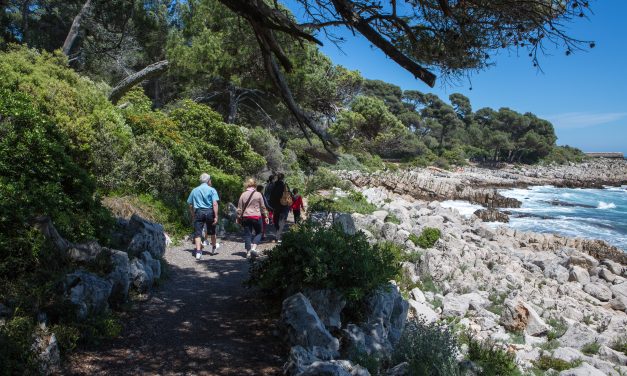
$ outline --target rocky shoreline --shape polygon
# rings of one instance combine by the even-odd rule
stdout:
[[[566,373],[570,375],[618,375],[627,373],[627,355],[612,349],[615,344],[627,341],[627,253],[600,241],[523,232],[501,227],[493,230],[476,217],[466,218],[454,210],[441,207],[437,201],[429,202],[419,201],[407,196],[401,196],[380,188],[367,188],[362,191],[368,200],[382,209],[370,215],[352,214],[356,228],[365,232],[374,241],[391,241],[402,245],[410,252],[421,254],[418,262],[403,264],[405,278],[415,284],[428,279],[434,283],[429,292],[413,288],[409,302],[411,314],[434,320],[454,320],[479,338],[499,343],[515,354],[522,368],[529,368],[543,356],[570,362],[576,359],[583,361],[581,373]],[[443,236],[432,249],[420,249],[410,239],[411,234],[419,235],[427,227],[438,228]],[[385,218],[392,213],[401,224],[386,222]],[[581,352],[592,344],[596,344],[595,353]]]
[[[552,185],[557,187],[578,188],[601,188],[605,186],[619,186],[627,184],[627,160],[605,159],[594,159],[582,163],[562,166],[528,166],[512,165],[500,168],[465,167],[454,172],[433,168],[426,168],[398,171],[384,171],[372,173],[364,173],[357,171],[341,171],[337,175],[358,187],[382,187],[396,194],[407,195],[413,198],[427,201],[464,200],[490,208],[513,208],[520,207],[520,201],[500,195],[496,189],[511,188],[522,188],[541,185]]]

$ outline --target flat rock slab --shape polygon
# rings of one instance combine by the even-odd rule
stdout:
[[[178,247],[168,248],[164,256],[169,265],[167,272],[169,276],[147,301],[140,303],[130,312],[123,313],[124,330],[120,337],[95,349],[83,350],[72,355],[65,366],[64,375],[230,375],[279,375],[287,352],[280,340],[272,334],[277,326],[279,312],[277,306],[260,299],[257,291],[247,289],[241,284],[248,276],[249,261],[245,259],[243,243],[239,242],[223,241],[217,255],[204,254],[203,259],[198,262],[194,258],[192,245],[188,243]],[[271,244],[261,246],[268,248]]]

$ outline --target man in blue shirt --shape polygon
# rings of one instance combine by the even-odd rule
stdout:
[[[207,230],[207,234],[211,236],[212,251],[214,254],[219,246],[216,242],[216,227],[218,220],[218,205],[219,197],[217,192],[211,185],[211,179],[209,174],[203,173],[200,177],[201,184],[197,187],[193,189],[188,198],[189,209],[194,227],[194,238],[196,249],[196,259],[200,260],[202,256],[201,240],[203,228],[206,224]]]

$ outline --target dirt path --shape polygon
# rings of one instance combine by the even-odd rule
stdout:
[[[67,362],[64,374],[86,375],[281,375],[281,366],[287,351],[275,335],[277,312],[269,312],[274,306],[261,300],[255,291],[241,285],[248,275],[248,264],[241,242],[222,240],[218,255],[204,255],[202,261],[196,261],[190,244],[170,248],[166,251],[165,258],[169,265],[168,277],[160,288],[156,289],[150,298],[124,315],[125,328],[121,338],[92,350],[84,350],[74,354]]]

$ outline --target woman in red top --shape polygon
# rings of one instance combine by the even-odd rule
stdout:
[[[299,190],[295,187],[293,190],[293,203],[291,207],[294,216],[294,220],[297,224],[301,222],[301,208],[304,212],[304,207],[303,200],[302,196],[298,194]]]

